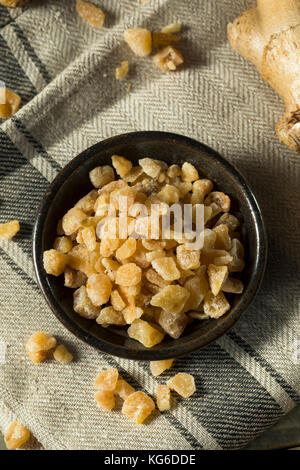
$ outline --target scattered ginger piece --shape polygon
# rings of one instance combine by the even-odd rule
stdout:
[[[53,356],[56,361],[63,363],[68,363],[72,361],[73,360],[73,356],[67,349],[64,345],[58,345],[54,351]]]
[[[115,406],[115,398],[113,392],[108,390],[99,390],[95,395],[95,399],[98,405],[105,411],[111,411]]]
[[[150,367],[151,371],[154,376],[158,376],[160,375],[166,370],[172,367],[174,360],[175,359],[168,359],[170,360],[151,361],[150,363]]]
[[[25,3],[25,0],[0,0],[0,4],[4,4],[2,5],[12,8],[22,7]]]
[[[169,34],[176,33],[180,32],[182,28],[182,24],[180,23],[172,23],[162,28],[161,31],[162,33]]]
[[[171,406],[171,393],[169,387],[166,385],[157,385],[157,405],[158,409],[162,412],[165,411],[170,410]]]
[[[100,8],[85,0],[77,0],[76,7],[76,9],[79,15],[88,23],[92,26],[96,28],[102,28],[105,20],[105,14]]]
[[[180,395],[185,398],[187,398],[191,396],[196,390],[195,384],[193,376],[187,373],[178,373],[172,378],[167,382],[168,387],[174,390]]]
[[[0,239],[6,240],[10,240],[11,239],[18,233],[20,229],[20,225],[18,221],[16,220],[1,224],[0,225]]]
[[[145,420],[152,412],[155,408],[155,405],[152,399],[145,393],[141,391],[133,393],[129,395],[125,401],[124,401],[122,409],[122,413],[130,418],[137,424],[142,424]]]
[[[115,368],[109,368],[99,373],[95,380],[94,385],[94,387],[98,390],[104,390],[111,391],[111,392],[115,390],[117,384],[119,373],[118,375],[118,370]]]
[[[176,49],[172,46],[167,46],[156,54],[153,57],[154,64],[164,72],[175,71],[177,67],[178,66],[182,64],[184,62],[182,54]]]
[[[127,61],[122,61],[120,66],[116,68],[115,75],[116,79],[118,80],[122,80],[128,75],[129,69],[129,62]]]
[[[124,31],[124,39],[134,53],[139,56],[142,57],[148,56],[152,50],[152,37],[151,33],[148,29],[139,27],[132,29],[128,29]]]
[[[4,437],[5,442],[8,449],[10,450],[14,449],[18,449],[23,445],[29,440],[31,435],[29,430],[21,423],[17,421],[13,421],[8,427],[5,432]]]

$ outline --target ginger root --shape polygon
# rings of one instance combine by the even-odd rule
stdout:
[[[282,98],[286,105],[286,112],[277,125],[276,128],[279,139],[300,154],[300,0],[257,0],[257,7],[246,11],[232,23],[228,25],[228,37],[233,48],[256,66],[265,80]]]

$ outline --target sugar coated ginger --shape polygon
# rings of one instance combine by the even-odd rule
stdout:
[[[228,37],[233,48],[256,66],[265,80],[284,100],[286,107],[286,112],[277,124],[276,128],[279,139],[298,153],[300,153],[300,35],[300,0],[257,0],[257,7],[246,11],[232,23],[228,25]]]

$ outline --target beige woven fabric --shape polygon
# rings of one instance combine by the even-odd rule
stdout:
[[[277,141],[273,127],[285,109],[279,99],[261,79],[254,68],[231,50],[226,37],[226,24],[256,2],[245,0],[153,0],[142,6],[135,0],[93,0],[107,12],[106,27],[100,30],[92,29],[76,15],[74,0],[34,1],[24,10],[0,10],[1,26],[0,33],[1,79],[22,96],[24,105],[14,118],[1,124],[0,222],[19,217],[22,228],[21,233],[13,242],[0,242],[0,339],[6,346],[6,363],[0,365],[0,427],[2,431],[15,416],[27,425],[42,447],[48,449],[214,449],[241,447],[299,403],[299,367],[297,363],[296,346],[299,323],[299,239],[299,157]],[[207,144],[237,166],[244,174],[257,195],[269,231],[270,257],[263,287],[255,302],[231,332],[213,345],[187,359],[177,361],[178,370],[192,372],[197,378],[198,394],[189,401],[178,403],[170,413],[154,416],[148,425],[137,427],[118,412],[104,414],[93,403],[92,381],[100,369],[116,364],[144,390],[154,394],[155,383],[147,364],[113,358],[101,354],[76,339],[55,319],[36,285],[30,251],[30,233],[40,198],[61,167],[85,148],[107,137],[134,130],[163,130],[187,135]],[[177,73],[163,74],[153,66],[151,58],[135,58],[121,38],[124,28],[142,25],[156,31],[176,20],[184,24],[183,39],[179,46],[185,58],[185,65]],[[24,351],[25,340],[37,329],[54,334],[74,352],[76,361],[66,366],[51,361],[38,365],[31,364]],[[113,69],[126,59],[130,61],[130,74],[126,82],[116,82]]]

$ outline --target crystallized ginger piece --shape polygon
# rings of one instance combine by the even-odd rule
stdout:
[[[184,308],[186,302],[190,295],[188,290],[178,285],[171,285],[165,287],[159,292],[153,296],[150,302],[152,306],[160,307],[166,311],[172,313],[176,314],[181,312]]]
[[[166,33],[176,33],[180,32],[182,28],[182,24],[180,23],[172,23],[167,25],[161,29],[161,32]]]
[[[116,258],[119,260],[125,260],[131,257],[135,253],[137,246],[136,240],[133,238],[128,238],[118,249],[116,252]]]
[[[78,13],[87,23],[96,28],[102,28],[104,23],[105,17],[105,13],[98,7],[97,7],[93,4],[85,0],[77,0],[76,7],[76,9]]]
[[[18,221],[16,220],[1,224],[0,225],[0,239],[5,240],[9,240],[13,238],[19,231],[20,229],[20,225]]]
[[[127,324],[132,324],[135,320],[140,318],[143,314],[144,313],[142,309],[141,308],[134,305],[131,305],[122,310],[122,313]]]
[[[55,240],[54,245],[54,249],[62,253],[67,253],[71,250],[73,246],[72,241],[71,239],[65,236],[61,236],[63,237],[57,237]]]
[[[5,443],[7,447],[7,449],[11,450],[14,449],[18,449],[30,439],[30,431],[21,423],[17,421],[13,421],[8,427],[5,432],[4,437]]]
[[[81,222],[85,219],[86,219],[86,215],[82,210],[77,207],[73,207],[65,214],[62,220],[62,227],[65,234],[69,236],[75,233],[81,226]]]
[[[153,32],[152,35],[153,48],[161,47],[163,46],[167,46],[174,42],[177,42],[181,40],[181,37],[170,33],[158,32]]]
[[[118,239],[110,239],[109,238],[101,240],[100,247],[100,253],[103,257],[107,258],[111,257],[118,248],[120,243],[120,240]]]
[[[125,287],[134,286],[140,283],[141,281],[142,276],[142,272],[141,268],[134,263],[129,263],[124,265],[119,268],[116,274],[116,284],[120,285]]]
[[[147,270],[145,274],[146,279],[151,283],[157,286],[162,288],[170,284],[170,282],[164,279],[154,270],[150,268],[150,269]]]
[[[172,205],[174,203],[178,203],[180,199],[180,192],[178,188],[174,186],[167,184],[166,184],[157,195],[159,199],[168,204],[168,205]]]
[[[215,266],[214,264],[210,264],[207,269],[208,277],[211,290],[214,296],[218,295],[222,287],[228,276],[228,267],[226,266]]]
[[[178,280],[181,276],[180,271],[179,271],[173,258],[171,257],[161,257],[152,261],[152,265],[153,267],[156,271],[164,280],[169,281],[173,281]],[[151,283],[150,279],[149,280]]]
[[[87,195],[83,197],[76,203],[74,207],[76,207],[80,209],[87,214],[91,214],[94,210],[94,206],[96,201],[98,197],[98,193],[97,190],[91,190]]]
[[[137,424],[142,424],[155,408],[155,405],[152,399],[145,393],[140,391],[130,394],[123,403],[122,412],[131,419]]]
[[[131,49],[135,54],[141,57],[147,56],[151,53],[152,49],[152,39],[151,32],[147,29],[138,27],[133,29],[128,29],[124,31],[124,39]]]
[[[111,294],[111,303],[113,308],[117,311],[122,311],[124,308],[125,310],[126,305],[117,289],[114,289]]]
[[[168,335],[174,339],[178,339],[183,333],[188,323],[188,317],[183,313],[179,313],[175,314],[162,310],[158,318],[158,323]]]
[[[127,61],[122,61],[120,66],[115,69],[115,78],[118,80],[123,80],[128,75],[129,69],[129,62]],[[119,176],[123,177],[122,175]],[[124,175],[125,176],[126,172]]]
[[[104,411],[111,411],[115,406],[115,399],[114,394],[112,391],[106,390],[99,390],[95,395],[95,399],[98,406]]]
[[[187,182],[191,182],[195,181],[199,179],[199,175],[197,170],[191,163],[187,162],[186,162],[182,165],[181,174],[182,181]]]
[[[82,240],[88,250],[92,252],[92,251],[96,250],[97,244],[96,235],[94,227],[90,226],[88,227],[86,227],[81,230]]]
[[[87,288],[83,285],[73,293],[73,308],[76,313],[85,318],[90,320],[99,317],[100,309],[93,304],[87,294]]]
[[[26,344],[25,348],[28,353],[35,353],[44,352],[48,351],[52,349],[56,346],[56,339],[51,335],[43,333],[44,332],[37,331],[29,338]]]
[[[145,347],[150,348],[158,344],[163,340],[164,336],[161,332],[156,329],[147,322],[143,320],[137,319],[131,325],[128,329],[127,332],[130,338],[134,339],[142,343]]]
[[[112,155],[112,164],[115,169],[117,174],[122,178],[128,174],[132,168],[132,162],[127,159],[121,156],[116,155]],[[124,63],[123,61],[122,64]]]
[[[216,237],[215,248],[218,249],[230,250],[232,242],[231,243],[231,238],[229,234],[229,229],[228,225],[224,224],[221,224],[213,228],[214,233],[215,231]]]
[[[166,385],[157,385],[156,393],[157,397],[157,407],[161,412],[170,410],[171,406],[171,393],[169,387]]]
[[[87,293],[91,301],[94,305],[99,307],[108,302],[111,294],[112,288],[112,284],[108,276],[99,272],[98,274],[94,274],[89,277],[87,283]]]
[[[47,359],[47,352],[43,351],[38,351],[40,352],[29,352],[28,354],[31,361],[31,362],[36,363],[42,362],[43,361]]]
[[[190,296],[185,306],[185,311],[193,310],[197,310],[202,302],[206,294],[209,290],[209,286],[204,272],[199,275],[193,276],[185,282],[184,287],[190,292]]]
[[[211,318],[219,318],[225,314],[230,308],[230,305],[227,300],[223,292],[219,292],[218,296],[214,296],[212,292],[210,290],[206,295],[204,299],[204,306],[203,304],[204,313],[208,315]]]
[[[187,398],[191,396],[196,390],[195,382],[193,376],[187,373],[178,373],[167,382],[167,386],[171,389],[175,390],[178,394],[185,398]]]
[[[174,360],[175,359],[169,359],[167,360],[155,361],[151,361],[150,363],[150,367],[151,371],[154,376],[158,376],[160,375],[166,370],[172,367]]]
[[[244,288],[243,282],[239,280],[234,278],[227,278],[225,282],[223,283],[222,287],[222,291],[224,292],[231,293],[240,294],[243,292]]]
[[[56,361],[63,363],[68,363],[72,361],[73,360],[73,356],[67,349],[64,345],[60,345],[56,347],[53,353],[53,356]]]
[[[129,396],[130,395],[135,392],[135,390],[129,383],[122,379],[118,379],[117,384],[115,389],[115,393],[122,399],[125,401]]]
[[[144,173],[154,179],[158,177],[162,169],[162,167],[159,161],[149,158],[144,158],[139,160],[139,164],[142,169],[143,169]]]
[[[195,269],[197,269],[200,265],[200,251],[198,250],[192,250],[188,249],[185,245],[179,245],[176,250],[176,254],[179,266],[184,270]]]
[[[98,390],[102,390],[111,391],[111,392],[115,391],[117,383],[119,376],[118,370],[115,368],[110,368],[105,370],[104,370],[98,374],[96,378],[94,383],[94,387]]]
[[[174,47],[170,46],[166,46],[166,47],[153,56],[153,58],[154,64],[164,72],[167,72],[176,70],[177,66],[182,64],[184,62],[182,54],[176,49]]]
[[[4,87],[0,88],[0,118],[3,119],[7,119],[11,117],[17,112],[19,108],[21,103],[21,99],[19,95],[8,89]]]
[[[123,315],[121,311],[117,311],[111,306],[110,306],[103,308],[100,312],[100,314],[98,318],[97,316],[96,322],[101,325],[105,326],[110,325],[124,325],[127,323],[126,322]]]
[[[97,167],[90,171],[89,175],[91,183],[92,183],[95,188],[99,189],[104,187],[108,184],[114,181],[114,177],[115,178],[113,169],[111,166],[105,165],[107,166],[101,166]]]

